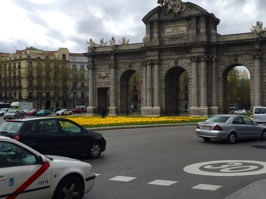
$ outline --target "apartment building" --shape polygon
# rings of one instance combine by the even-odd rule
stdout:
[[[11,54],[5,53],[0,53],[0,101],[4,102],[21,101],[30,101],[34,103],[34,108],[41,109],[47,106],[52,109],[59,107],[73,108],[76,102],[83,103],[85,102],[78,98],[85,98],[86,94],[85,86],[85,82],[80,82],[86,80],[86,78],[78,78],[79,82],[75,83],[72,82],[73,77],[73,73],[72,69],[76,66],[78,70],[82,68],[86,68],[86,58],[81,54],[76,53],[72,55],[67,48],[60,48],[56,51],[45,51],[30,47],[23,50],[16,50],[16,52]],[[80,76],[85,76],[85,69],[80,72]]]

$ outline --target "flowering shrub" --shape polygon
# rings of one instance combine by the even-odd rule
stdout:
[[[72,116],[68,116],[67,118],[74,121],[79,124],[83,126],[95,126],[112,126],[125,125],[152,124],[183,123],[192,122],[203,121],[207,119],[207,117],[203,117],[183,116],[178,116],[160,117],[142,116],[136,117],[116,116],[109,116],[105,118],[104,118],[97,116],[77,116],[79,117]]]

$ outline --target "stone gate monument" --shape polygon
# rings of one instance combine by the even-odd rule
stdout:
[[[141,115],[177,115],[181,113],[180,104],[184,103],[190,115],[208,115],[227,112],[228,105],[227,100],[226,78],[229,71],[236,66],[246,66],[250,73],[251,89],[250,87],[251,106],[266,105],[265,93],[266,89],[266,55],[266,35],[264,31],[262,22],[257,21],[253,27],[247,27],[247,33],[228,35],[220,35],[217,30],[220,20],[213,15],[194,3],[172,0],[158,0],[159,6],[150,11],[143,19],[146,29],[146,34],[143,39],[143,43],[130,44],[128,39],[124,38],[119,42],[111,38],[108,44],[102,40],[98,45],[91,40],[86,55],[89,59],[89,105],[87,109],[89,114],[97,114],[101,106],[109,106],[109,115],[127,114],[130,106],[129,93],[129,78],[135,73],[140,79],[140,94],[139,98]],[[187,74],[187,81],[184,91],[186,97],[180,99],[180,79],[183,74]]]

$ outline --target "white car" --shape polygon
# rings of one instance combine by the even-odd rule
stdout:
[[[266,123],[266,107],[254,107],[253,112],[253,121],[257,123]]]
[[[58,116],[71,115],[72,114],[72,110],[68,109],[62,109],[56,112],[57,117]]]
[[[0,136],[0,198],[6,198],[27,199],[31,198],[46,199],[52,199],[73,198],[82,199],[84,195],[92,189],[96,178],[91,165],[82,161],[60,156],[44,155],[41,154],[29,147],[13,139],[4,136]]]
[[[0,111],[0,115],[2,115],[2,116],[6,113],[8,112],[9,108],[1,108]]]

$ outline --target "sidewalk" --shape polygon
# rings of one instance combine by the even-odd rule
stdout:
[[[225,198],[223,199],[265,199],[266,197],[266,179],[265,179],[253,183],[236,192]]]

